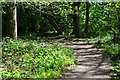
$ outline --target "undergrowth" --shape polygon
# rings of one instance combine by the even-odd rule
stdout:
[[[102,47],[105,48],[106,52],[110,55],[112,61],[113,61],[112,65],[113,63],[114,69],[113,67],[111,74],[110,72],[110,77],[111,75],[112,79],[116,80],[120,80],[120,51],[119,44],[115,43],[111,43],[107,44],[103,44]]]
[[[73,52],[71,49],[64,47],[57,43],[42,42],[34,41],[32,43],[32,40],[28,41],[19,39],[20,40],[14,41],[14,40],[7,37],[3,39],[2,48],[2,66],[3,66],[0,70],[1,75],[0,78],[34,78],[39,78],[43,79],[48,78],[50,79],[55,78],[62,77],[62,73],[67,69],[67,66],[73,65],[76,60],[74,57]]]

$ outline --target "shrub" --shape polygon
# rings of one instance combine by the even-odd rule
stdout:
[[[119,56],[119,44],[115,44],[111,43],[113,44],[103,44],[102,47],[106,49],[107,53],[110,54],[112,60],[118,60]]]

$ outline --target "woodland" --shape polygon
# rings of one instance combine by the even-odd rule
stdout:
[[[55,42],[55,39],[61,39],[64,41],[80,41],[80,40],[86,43],[87,44],[96,44],[98,49],[99,48],[104,49],[104,50],[110,58],[112,64],[114,68],[109,72],[109,76],[114,80],[119,80],[120,78],[120,23],[120,2],[2,2],[2,43],[0,43],[1,46],[2,44],[2,49],[0,49],[2,52],[2,62],[0,70],[1,76],[0,74],[0,78],[6,79],[11,78],[39,78],[48,80],[51,79],[62,78],[64,73],[68,71],[67,67],[70,66],[75,66],[76,64],[77,58],[74,57],[74,51],[72,48],[61,45],[60,42]]]

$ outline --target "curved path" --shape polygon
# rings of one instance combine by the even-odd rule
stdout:
[[[75,41],[71,41],[59,39],[52,39],[56,42],[58,42],[65,46],[73,48],[75,56],[77,59],[76,66],[74,67],[68,67],[68,69],[72,69],[72,71],[67,72],[63,74],[63,78],[65,79],[58,79],[61,80],[82,80],[80,79],[87,80],[110,80],[109,74],[112,67],[110,63],[111,63],[109,58],[107,54],[104,51],[104,50],[96,48],[95,45],[91,44],[88,44],[84,42],[81,40]]]

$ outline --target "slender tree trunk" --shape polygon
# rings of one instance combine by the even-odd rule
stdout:
[[[9,8],[10,8],[7,15],[8,23],[7,24],[7,28],[5,34],[6,32],[6,36],[13,38],[15,40],[17,40],[17,9],[14,2],[9,2],[9,6],[10,4]]]
[[[88,36],[88,32],[89,24],[89,9],[90,5],[89,2],[86,2],[86,19],[84,32],[86,35],[87,36]]]
[[[80,35],[80,25],[79,18],[80,20],[79,15],[79,10],[80,2],[74,2],[73,5],[74,12],[73,19],[73,30],[72,34],[76,36],[74,37],[79,37]]]

